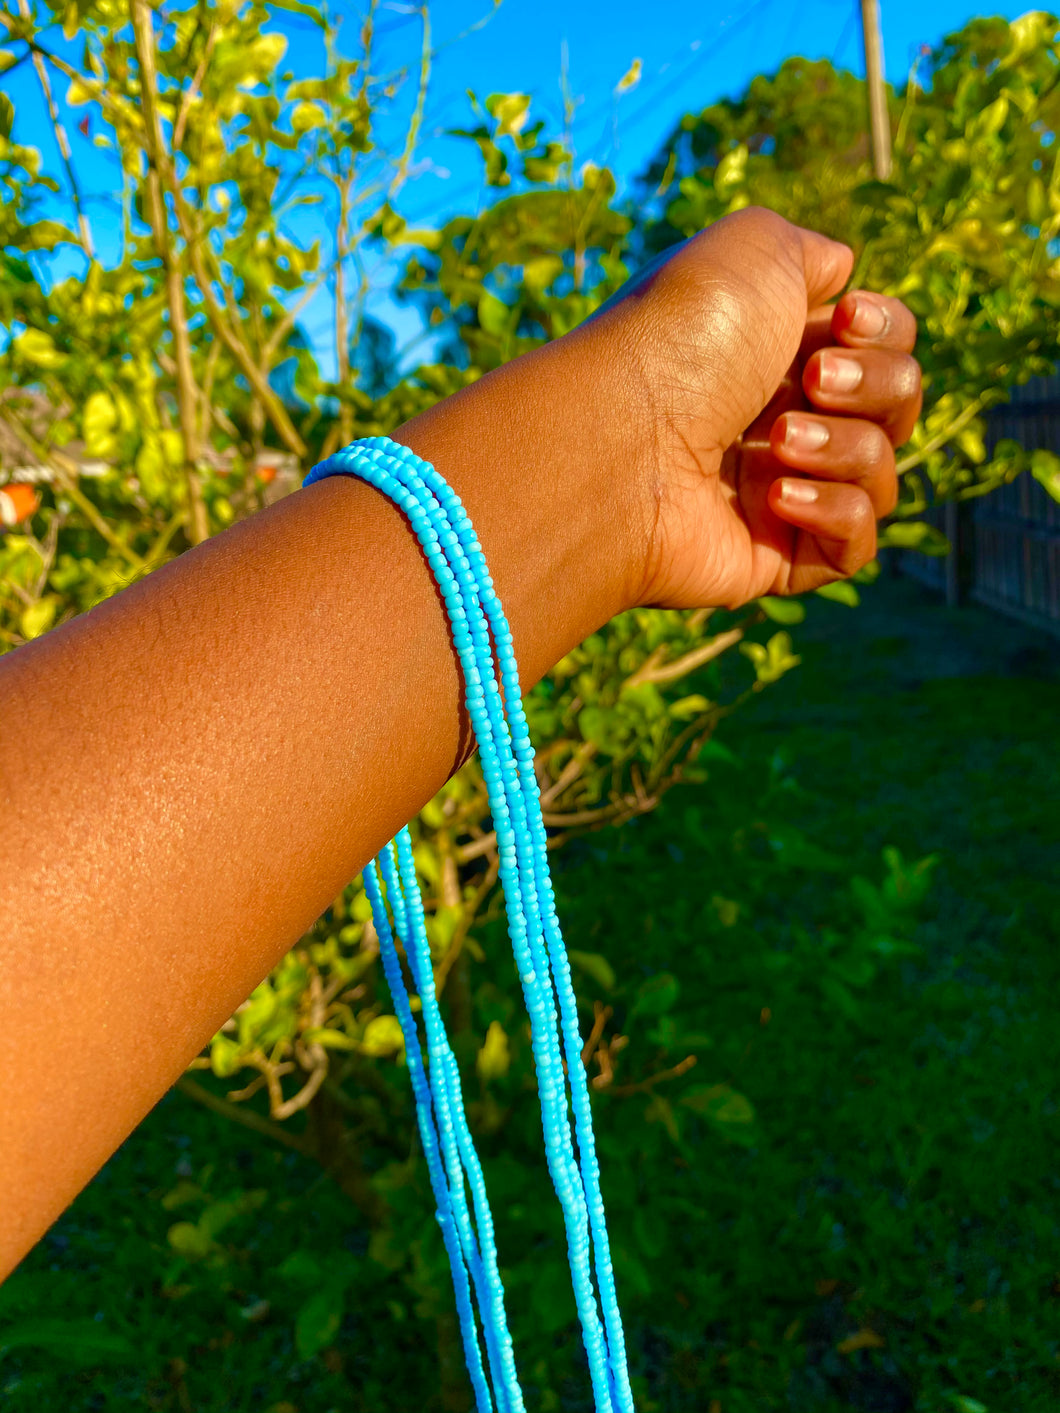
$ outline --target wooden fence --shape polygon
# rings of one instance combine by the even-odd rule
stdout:
[[[906,552],[900,556],[900,569],[943,592],[954,606],[967,598],[1060,634],[1060,505],[1028,474],[1011,484],[965,504],[935,507],[925,516],[951,540],[951,554],[941,559]],[[1045,448],[1060,454],[1060,373],[1034,379],[1013,391],[1010,403],[991,410],[987,417],[987,449],[1010,437],[1028,449]]]

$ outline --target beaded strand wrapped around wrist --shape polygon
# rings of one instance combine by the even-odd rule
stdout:
[[[509,932],[530,1020],[548,1166],[564,1215],[573,1285],[598,1413],[632,1413],[633,1406],[600,1187],[588,1092],[569,965],[556,913],[533,752],[523,710],[511,634],[472,525],[457,495],[430,464],[386,437],[359,440],[312,469],[304,485],[335,474],[353,475],[373,485],[405,512],[441,591],[464,676],[467,708],[477,740],[494,824]],[[479,1412],[520,1413],[524,1408],[504,1306],[491,1214],[480,1165],[465,1117],[458,1072],[438,1006],[422,902],[407,828],[363,872],[386,977],[403,1032],[421,1136],[453,1278],[465,1353]],[[420,1038],[403,978],[396,942],[403,947],[422,1011],[429,1063],[424,1067]],[[471,1300],[473,1291],[487,1351],[484,1364]]]

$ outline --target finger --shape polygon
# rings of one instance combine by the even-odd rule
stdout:
[[[875,421],[884,429],[894,446],[902,445],[911,434],[921,407],[921,375],[919,363],[907,353],[878,349],[856,349],[832,347],[818,351],[808,361],[803,374],[803,389],[810,402],[823,410]]]
[[[800,345],[799,356],[803,366],[814,352],[829,346],[834,346],[837,340],[832,330],[832,322],[835,308],[834,304],[825,304],[810,309],[807,315],[805,329]]]
[[[769,506],[780,519],[805,532],[799,539],[790,585],[790,592],[800,592],[839,577],[848,577],[875,558],[877,541],[875,512],[868,494],[858,486],[782,477],[775,481],[769,491]]]
[[[904,353],[911,353],[916,343],[917,327],[914,315],[900,300],[871,291],[857,290],[846,293],[837,303],[832,314],[832,331],[837,341],[851,347],[866,347],[885,348]]]
[[[777,418],[771,430],[770,443],[775,458],[786,466],[806,475],[826,480],[854,483],[867,493],[877,517],[890,514],[897,503],[898,492],[894,449],[882,428],[872,422],[860,419],[823,417],[803,412],[787,412]]]

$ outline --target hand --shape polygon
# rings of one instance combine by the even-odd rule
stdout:
[[[737,606],[763,594],[795,594],[852,574],[876,555],[876,520],[893,510],[897,497],[894,448],[909,438],[921,407],[920,369],[910,354],[916,338],[915,319],[901,302],[862,290],[847,294],[833,306],[827,303],[848,279],[853,257],[848,248],[764,210],[751,207],[723,219],[641,271],[596,317],[597,333],[632,353],[640,371],[643,458],[640,479],[643,575],[637,601],[670,607]]]

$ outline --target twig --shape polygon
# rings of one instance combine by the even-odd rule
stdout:
[[[468,934],[480,907],[495,884],[499,871],[499,857],[495,856],[490,862],[488,869],[469,907],[465,908],[461,921],[443,958],[434,972],[436,993],[441,994],[451,970],[461,952],[464,941]]]
[[[607,1023],[613,1013],[613,1008],[605,1005],[597,1000],[594,1004],[594,1022],[592,1030],[582,1049],[582,1064],[588,1067],[594,1051],[602,1036]]]
[[[209,63],[217,37],[217,25],[214,21],[207,36],[202,56],[187,90],[183,93],[179,112],[173,128],[172,141],[173,153],[179,151],[182,146],[187,122],[193,102],[199,91]]]
[[[422,20],[422,39],[420,69],[416,104],[407,130],[405,146],[390,188],[390,197],[396,195],[406,180],[422,122],[431,68],[432,54],[430,43],[431,34],[429,8],[425,3],[419,10]]]
[[[982,394],[971,403],[945,428],[934,436],[920,449],[899,461],[896,466],[897,473],[902,474],[922,463],[930,454],[941,447],[948,441],[982,410],[984,399]]]
[[[684,676],[720,655],[744,636],[743,628],[734,628],[718,635],[709,641],[672,662],[659,665],[654,664],[651,657],[632,675],[624,685],[631,686],[672,681]]]
[[[175,355],[178,409],[184,457],[184,474],[188,500],[189,537],[195,545],[209,538],[209,524],[198,472],[198,438],[197,415],[199,396],[193,372],[185,301],[184,274],[175,256],[170,239],[163,192],[163,171],[168,164],[159,112],[159,95],[155,56],[155,42],[151,14],[145,0],[130,0],[136,52],[138,60],[147,163],[147,211],[155,243],[163,266],[166,295]]]
[[[676,1065],[636,1083],[616,1087],[612,1089],[612,1095],[623,1096],[641,1092],[648,1092],[658,1084],[677,1077],[686,1072],[697,1064],[697,1056],[690,1055]]]
[[[284,1129],[250,1109],[245,1109],[217,1095],[187,1075],[183,1075],[176,1082],[175,1088],[212,1111],[244,1127],[259,1133],[288,1148],[307,1156],[311,1156],[311,1147],[300,1137]]]
[[[40,52],[34,49],[32,53],[32,61],[46,104],[69,185],[76,213],[82,248],[89,261],[94,260],[94,248],[89,225],[83,206],[79,185],[73,167],[71,150],[67,133],[55,103],[45,61]],[[19,0],[19,11],[23,19],[32,22],[32,14],[28,0]]]
[[[598,752],[598,746],[592,742],[583,742],[575,751],[555,782],[541,792],[541,803],[543,808],[551,803],[583,773],[585,767]]]

